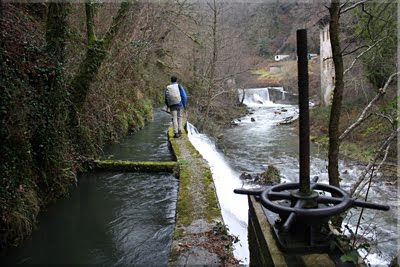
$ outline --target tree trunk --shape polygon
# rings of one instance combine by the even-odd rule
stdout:
[[[206,110],[202,125],[202,130],[206,126],[209,116],[211,105],[213,95],[212,89],[213,91],[215,81],[216,73],[216,68],[218,52],[217,39],[217,17],[218,13],[216,1],[214,0],[213,2],[213,6],[210,5],[211,10],[212,8],[213,14],[212,35],[213,48],[212,52],[212,56],[210,66],[209,80],[207,94],[207,99]]]
[[[46,48],[50,56],[56,59],[58,63],[64,63],[65,55],[64,51],[65,49],[65,44],[67,36],[67,18],[68,10],[67,3],[59,2],[50,2],[49,4],[48,11],[46,29]]]
[[[2,20],[3,16],[3,0],[0,0],[0,17]],[[2,26],[4,26],[0,24],[0,30],[2,30]],[[1,20],[0,22],[1,24]]]
[[[332,53],[335,70],[335,84],[331,108],[329,126],[329,141],[328,164],[329,184],[335,186],[340,187],[338,164],[339,149],[340,145],[339,134],[339,129],[341,110],[344,87],[343,76],[344,67],[343,66],[343,60],[341,52],[339,33],[340,33],[339,15],[340,9],[340,0],[332,0],[330,10],[329,8],[330,16],[330,37],[332,49]]]
[[[96,40],[95,30],[94,23],[95,8],[93,3],[91,1],[87,1],[85,4],[86,18],[87,34],[88,40],[88,46],[91,46]]]
[[[94,5],[89,3],[85,3],[87,18],[88,42],[88,46],[85,57],[79,68],[77,73],[73,79],[70,86],[71,94],[71,99],[73,106],[73,117],[76,116],[75,112],[80,112],[85,102],[90,86],[96,77],[99,70],[109,51],[112,41],[116,35],[129,10],[131,4],[130,1],[123,1],[120,6],[117,15],[114,17],[110,27],[103,40],[96,39],[94,28]]]
[[[243,104],[245,97],[245,90],[243,87],[242,92],[242,97],[240,103],[240,105],[244,105]]]

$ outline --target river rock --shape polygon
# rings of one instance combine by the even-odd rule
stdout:
[[[293,116],[288,116],[290,117],[287,117],[282,121],[277,124],[280,125],[287,125],[291,124],[297,120],[297,116],[295,119]]]
[[[240,179],[247,180],[251,180],[253,178],[252,175],[246,172],[244,172],[240,175]]]
[[[233,120],[232,120],[230,124],[232,125],[230,126],[236,126],[240,124],[236,121],[234,120]]]
[[[278,169],[274,166],[273,165],[269,165],[266,171],[260,174],[259,178],[257,181],[257,183],[264,185],[269,185],[277,183],[280,183],[280,173]]]
[[[282,107],[281,112],[287,112],[288,110],[283,108]]]
[[[251,118],[251,121],[254,122],[255,122],[255,120],[252,116]]]

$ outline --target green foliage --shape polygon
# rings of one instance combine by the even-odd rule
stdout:
[[[1,120],[0,137],[2,141],[0,172],[1,173],[0,188],[1,215],[0,222],[0,247],[18,243],[31,232],[39,210],[39,206],[67,193],[68,186],[75,181],[75,175],[70,157],[69,144],[65,124],[65,120],[67,116],[67,93],[64,86],[62,57],[53,51],[61,52],[59,49],[51,49],[51,45],[59,45],[63,41],[58,40],[46,46],[43,41],[34,36],[30,35],[30,26],[23,18],[18,22],[23,24],[27,32],[23,34],[15,34],[12,27],[4,27],[2,33],[5,39],[4,46],[8,49],[0,50],[1,71],[1,95],[0,100]]]
[[[188,162],[185,160],[181,159],[177,161],[177,166],[180,167],[187,165]]]
[[[67,194],[70,186],[76,182],[77,171],[84,171],[83,163],[99,154],[105,145],[117,141],[130,131],[134,131],[143,127],[152,117],[154,103],[161,102],[163,96],[159,85],[165,83],[167,77],[152,62],[152,52],[147,50],[141,58],[133,57],[124,34],[118,35],[120,26],[124,22],[131,3],[125,0],[103,40],[96,40],[88,47],[82,33],[85,29],[81,19],[85,12],[67,3],[47,3],[48,16],[37,16],[33,17],[26,13],[32,6],[5,4],[2,7],[0,48],[0,137],[2,144],[0,151],[0,249],[19,243],[31,233],[38,213],[41,207]],[[144,43],[133,47],[135,49],[143,49]],[[75,13],[68,16],[68,12]]]
[[[258,182],[261,184],[265,184],[276,183],[280,183],[280,171],[273,165],[268,165],[267,169],[262,173],[260,174],[260,178]]]
[[[190,224],[191,223],[193,218],[190,217],[193,207],[191,199],[191,195],[189,191],[190,177],[189,171],[188,171],[187,167],[182,167],[181,169],[180,167],[179,178],[179,191],[177,203],[177,210],[176,212],[177,216],[176,221],[176,225],[182,225],[186,226]]]
[[[375,145],[372,144],[368,146],[363,146],[357,143],[353,142],[349,142],[343,141],[340,146],[341,152],[341,154],[350,158],[363,162],[367,162],[374,156],[376,148]]]
[[[321,107],[317,107],[310,109],[310,124],[311,134],[319,136],[319,135],[324,134],[324,135],[328,133],[328,127],[330,115],[330,107],[326,107],[320,106]]]
[[[96,160],[93,167],[97,169],[105,170],[122,171],[148,172],[173,172],[176,168],[179,163],[172,161],[147,161],[141,162],[136,161],[108,160]]]
[[[100,67],[107,55],[107,51],[104,47],[104,42],[101,40],[95,40],[92,45],[88,47],[84,60],[80,66],[77,74],[74,78],[71,83],[71,87],[72,103],[77,111],[81,111],[86,99],[90,86],[96,77]]]
[[[371,246],[370,241],[362,235],[356,235],[346,224],[345,226],[349,231],[348,235],[343,234],[331,236],[334,237],[330,239],[330,251],[338,250],[341,255],[340,259],[343,263],[348,262],[355,264],[359,262],[360,257],[358,251],[362,249],[369,253]]]
[[[397,66],[397,47],[398,43],[397,28],[397,1],[387,2],[372,1],[365,4],[366,13],[356,8],[355,12],[359,19],[355,27],[356,34],[358,34],[363,42],[363,44],[372,45],[379,40],[384,38],[371,52],[367,53],[363,56],[363,63],[366,70],[366,75],[369,81],[377,88],[383,87],[383,86],[390,75],[396,72]]]
[[[88,49],[87,58],[79,68],[64,63],[64,47],[72,31],[66,28],[66,10],[57,4],[51,4],[52,15],[48,16],[46,32],[42,31],[47,21],[35,21],[21,8],[5,5],[6,16],[2,17],[0,61],[0,119],[0,138],[2,142],[0,153],[0,249],[19,243],[31,233],[39,211],[41,207],[67,194],[70,186],[76,182],[77,171],[82,170],[82,162],[98,154],[102,147],[111,142],[115,142],[130,130],[142,128],[146,122],[152,118],[153,106],[152,96],[138,94],[138,86],[127,85],[118,81],[126,81],[114,68],[115,64],[106,66],[116,74],[109,77],[104,72],[100,74],[114,82],[113,95],[106,89],[104,95],[95,90],[90,90],[100,76],[92,77],[99,73],[102,58],[106,60],[106,53],[101,41],[96,42]],[[64,75],[66,65],[70,74],[75,70],[79,74],[74,81],[77,87],[89,90],[71,94]],[[67,47],[73,51],[69,54],[76,62],[77,52],[85,46],[80,45]],[[71,109],[75,100],[80,105],[74,105],[75,109]],[[96,106],[98,99],[105,100]],[[75,123],[71,126],[71,117]],[[78,106],[81,112],[76,113]],[[79,39],[71,41],[78,43]],[[92,101],[95,96],[97,101]]]
[[[341,256],[340,259],[343,262],[348,262],[357,263],[358,259],[358,254],[356,250],[351,250]]]
[[[214,219],[219,217],[221,215],[217,198],[213,183],[211,171],[209,169],[205,169],[207,170],[204,170],[203,183],[204,187],[203,192],[203,196],[204,194],[207,204],[207,208],[205,211],[204,217],[210,222]]]
[[[270,46],[269,39],[265,37],[260,37],[257,41],[257,42],[256,46],[260,55],[266,57],[271,56],[273,52],[271,51],[270,50]]]
[[[379,113],[387,115],[391,117],[393,121],[393,127],[396,128],[397,128],[399,117],[398,108],[398,104],[400,100],[400,96],[394,96],[384,105],[378,108],[378,111]]]

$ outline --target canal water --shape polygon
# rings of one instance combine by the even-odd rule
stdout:
[[[35,264],[91,264],[114,266],[148,265],[152,266],[167,265],[172,233],[174,226],[178,181],[170,175],[164,174],[123,173],[101,172],[87,174],[80,177],[78,184],[70,193],[70,197],[59,201],[53,205],[41,216],[39,225],[30,238],[0,261],[2,265],[16,263]],[[296,105],[275,104],[269,97],[269,89],[263,88],[248,91],[244,102],[252,113],[234,121],[235,126],[225,130],[220,146],[207,136],[197,132],[193,126],[188,125],[189,139],[210,165],[224,221],[228,225],[231,234],[238,236],[240,241],[235,246],[234,255],[245,264],[249,264],[249,254],[247,240],[247,218],[248,206],[246,196],[233,194],[233,189],[244,187],[248,188],[257,187],[252,180],[243,180],[239,178],[242,172],[256,173],[264,171],[268,165],[275,165],[280,171],[284,182],[298,181],[298,136],[291,125],[277,125],[289,117],[295,118],[298,114]],[[397,214],[399,205],[396,188],[386,185],[376,177],[369,200],[390,205],[392,209],[388,212],[364,210],[362,234],[371,240],[379,240],[377,246],[367,257],[372,266],[387,265],[397,250]],[[171,116],[157,109],[153,121],[142,130],[129,137],[119,144],[109,147],[104,154],[104,158],[131,160],[174,160],[168,149],[166,130]],[[311,145],[311,176],[319,176],[321,182],[328,182],[326,155],[317,146]],[[355,162],[340,161],[343,188],[347,189],[360,173],[362,168]],[[353,232],[359,210],[353,209],[344,222]],[[282,92],[282,99],[286,95]]]
[[[152,266],[167,265],[171,240],[171,236],[175,223],[175,213],[178,183],[177,179],[169,174],[95,172],[79,176],[78,185],[70,191],[70,196],[52,205],[40,216],[38,227],[29,239],[24,242],[20,247],[9,252],[7,256],[0,260],[1,265],[20,263],[27,264],[93,264],[105,266],[122,266],[145,265]],[[142,130],[126,138],[122,143],[114,145],[107,149],[104,158],[131,160],[174,160],[168,148],[166,130],[170,121],[170,116],[162,111],[156,110],[153,121]]]
[[[221,204],[223,219],[228,225],[232,234],[239,236],[241,242],[236,246],[235,255],[244,263],[248,263],[247,230],[247,199],[242,196],[233,194],[233,189],[243,187],[250,188],[258,186],[251,180],[243,180],[239,178],[242,172],[257,173],[265,171],[268,165],[273,165],[279,169],[284,182],[297,182],[299,175],[299,165],[298,161],[299,149],[298,136],[292,125],[279,125],[288,118],[296,118],[298,114],[297,105],[275,104],[285,98],[284,93],[280,94],[281,98],[270,99],[268,88],[254,88],[246,91],[244,102],[250,110],[250,114],[238,119],[233,122],[234,126],[225,130],[220,145],[221,149],[217,148],[214,141],[192,129],[189,138],[202,155],[210,164],[214,179],[219,200]],[[399,206],[396,187],[386,185],[379,176],[374,178],[373,187],[369,194],[369,201],[391,205],[391,210],[387,212],[370,210],[366,209],[363,216],[362,227],[358,232],[376,245],[367,256],[366,251],[360,251],[361,255],[365,255],[372,266],[378,266],[387,265],[397,252],[397,214]],[[328,183],[326,152],[311,143],[311,164],[310,169],[311,177],[318,176],[319,182]],[[340,161],[340,168],[343,188],[348,189],[362,171],[362,166],[354,162],[348,161]],[[360,209],[352,209],[344,222],[344,231],[354,231]]]

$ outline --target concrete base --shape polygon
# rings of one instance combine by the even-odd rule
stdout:
[[[322,266],[326,267],[341,266],[351,266],[353,265],[344,264],[332,259],[328,253],[323,253],[319,254],[315,253],[285,253],[280,250],[276,241],[273,235],[272,228],[264,213],[263,208],[259,202],[253,196],[249,196],[249,224],[248,228],[250,257],[250,266],[277,266],[281,267],[288,266]]]

